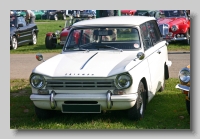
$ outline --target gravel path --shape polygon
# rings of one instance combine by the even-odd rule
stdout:
[[[10,54],[10,79],[29,79],[29,77],[33,69],[43,61],[37,61],[35,57],[35,54]],[[188,52],[185,53],[181,52],[169,52],[169,56],[168,54],[169,60],[173,61],[172,62],[172,67],[170,67],[170,77],[175,78],[179,77],[178,76],[178,71],[182,68],[190,64],[190,53]],[[46,60],[59,53],[44,53],[42,57]]]

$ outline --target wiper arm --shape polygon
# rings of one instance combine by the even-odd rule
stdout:
[[[123,50],[121,49],[116,48],[111,46],[99,44],[100,45],[95,45],[99,47],[97,48],[111,48],[117,50],[121,52],[123,52]]]

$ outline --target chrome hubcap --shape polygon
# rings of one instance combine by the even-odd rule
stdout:
[[[35,34],[33,34],[33,44],[36,44],[37,43],[37,39]]]
[[[16,38],[13,38],[12,43],[13,50],[14,49],[18,48],[17,47],[17,42]]]

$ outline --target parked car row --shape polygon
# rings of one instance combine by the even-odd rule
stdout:
[[[157,20],[159,27],[161,33],[164,39],[165,39],[169,42],[174,41],[183,41],[187,44],[190,44],[190,11],[188,10],[121,10],[122,15],[141,16],[148,16],[155,17]]]

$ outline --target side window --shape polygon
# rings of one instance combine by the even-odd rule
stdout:
[[[145,50],[151,47],[152,45],[151,44],[151,40],[150,40],[148,28],[147,29],[146,23],[142,23],[144,24],[140,25],[141,34],[144,48]]]
[[[149,30],[149,34],[152,41],[153,45],[157,44],[161,39],[161,37],[159,31],[158,26],[156,22],[157,21],[149,21],[151,22],[147,22],[147,26]]]

